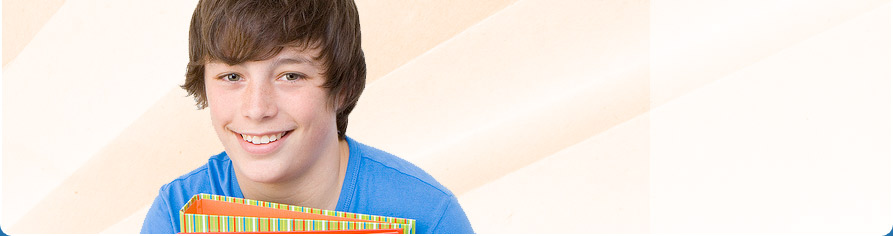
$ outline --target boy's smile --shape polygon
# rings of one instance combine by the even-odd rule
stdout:
[[[238,132],[228,129],[235,135],[242,138],[244,142],[240,142],[242,148],[249,153],[256,155],[264,155],[269,154],[277,150],[278,148],[284,141],[292,130],[274,132],[264,133]]]

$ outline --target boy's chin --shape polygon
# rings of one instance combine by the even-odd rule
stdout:
[[[244,169],[242,172],[242,176],[246,178],[250,181],[258,183],[273,184],[280,182],[285,178],[283,170],[253,166],[239,168]]]
[[[230,156],[230,157],[236,170],[240,171],[242,176],[253,182],[264,183],[268,183],[270,184],[279,182],[286,178],[287,170],[285,163],[280,163],[273,157],[268,157],[259,159],[250,155],[243,153],[239,153],[242,155]]]

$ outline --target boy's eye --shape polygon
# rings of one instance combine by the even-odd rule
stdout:
[[[236,74],[232,73],[231,74],[227,74],[223,76],[223,79],[227,81],[235,82],[240,80],[240,76]]]
[[[288,81],[294,81],[302,79],[304,76],[300,74],[296,73],[287,73],[283,75],[279,78]]]

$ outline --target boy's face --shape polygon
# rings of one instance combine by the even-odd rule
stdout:
[[[286,48],[276,56],[262,61],[252,61],[231,66],[221,62],[210,62],[205,67],[205,83],[212,124],[226,151],[233,161],[238,172],[252,181],[271,183],[292,179],[313,164],[329,144],[338,142],[334,109],[327,104],[327,89],[321,87],[325,81],[323,64],[313,59],[319,54],[319,49]]]

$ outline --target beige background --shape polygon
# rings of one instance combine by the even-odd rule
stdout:
[[[891,1],[632,1],[454,0],[448,1],[358,0],[370,82],[351,118],[349,136],[403,157],[429,172],[457,194],[478,233],[777,233],[884,234],[891,227]],[[188,21],[196,1],[45,1],[3,0],[2,135],[2,203],[0,224],[6,233],[137,233],[148,207],[161,185],[198,166],[222,149],[210,126],[207,111],[197,111],[179,87],[185,71]],[[47,227],[46,219],[61,222]]]

